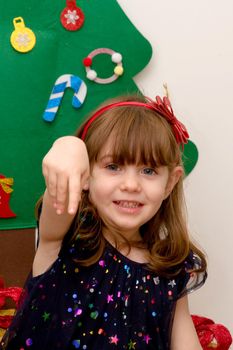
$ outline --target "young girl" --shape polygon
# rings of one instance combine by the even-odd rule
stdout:
[[[203,254],[190,242],[185,221],[182,184],[183,172],[181,157],[183,143],[187,142],[188,134],[184,126],[175,117],[168,100],[157,97],[155,101],[140,96],[131,96],[111,101],[96,111],[77,132],[77,136],[58,139],[44,160],[44,173],[47,187],[39,211],[39,242],[33,266],[32,274],[26,283],[25,294],[16,316],[2,343],[2,348],[7,350],[46,349],[126,350],[130,349],[177,350],[201,350],[188,308],[187,293],[201,286],[206,278],[206,263]]]

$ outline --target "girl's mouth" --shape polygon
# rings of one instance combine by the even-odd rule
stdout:
[[[114,201],[114,204],[118,205],[119,207],[126,208],[137,208],[142,206],[143,205],[139,202],[133,201]]]

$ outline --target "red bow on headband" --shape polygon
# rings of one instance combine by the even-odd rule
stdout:
[[[188,142],[189,136],[189,135],[186,128],[175,116],[170,102],[168,98],[164,96],[162,100],[160,96],[156,96],[156,100],[154,101],[148,97],[146,98],[150,104],[154,107],[155,111],[156,111],[164,117],[171,124],[177,143],[182,145],[182,146]]]

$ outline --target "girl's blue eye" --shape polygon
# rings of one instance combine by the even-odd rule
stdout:
[[[119,170],[119,166],[117,164],[111,163],[112,164],[108,164],[106,167],[106,169],[113,171],[118,171]]]
[[[156,173],[155,169],[151,168],[143,168],[142,172],[144,173],[142,174],[149,175],[155,175]]]

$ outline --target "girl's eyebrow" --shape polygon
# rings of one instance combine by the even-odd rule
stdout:
[[[113,159],[113,155],[110,154],[106,154],[104,155],[98,159],[100,160],[98,161],[103,161],[107,159]]]

